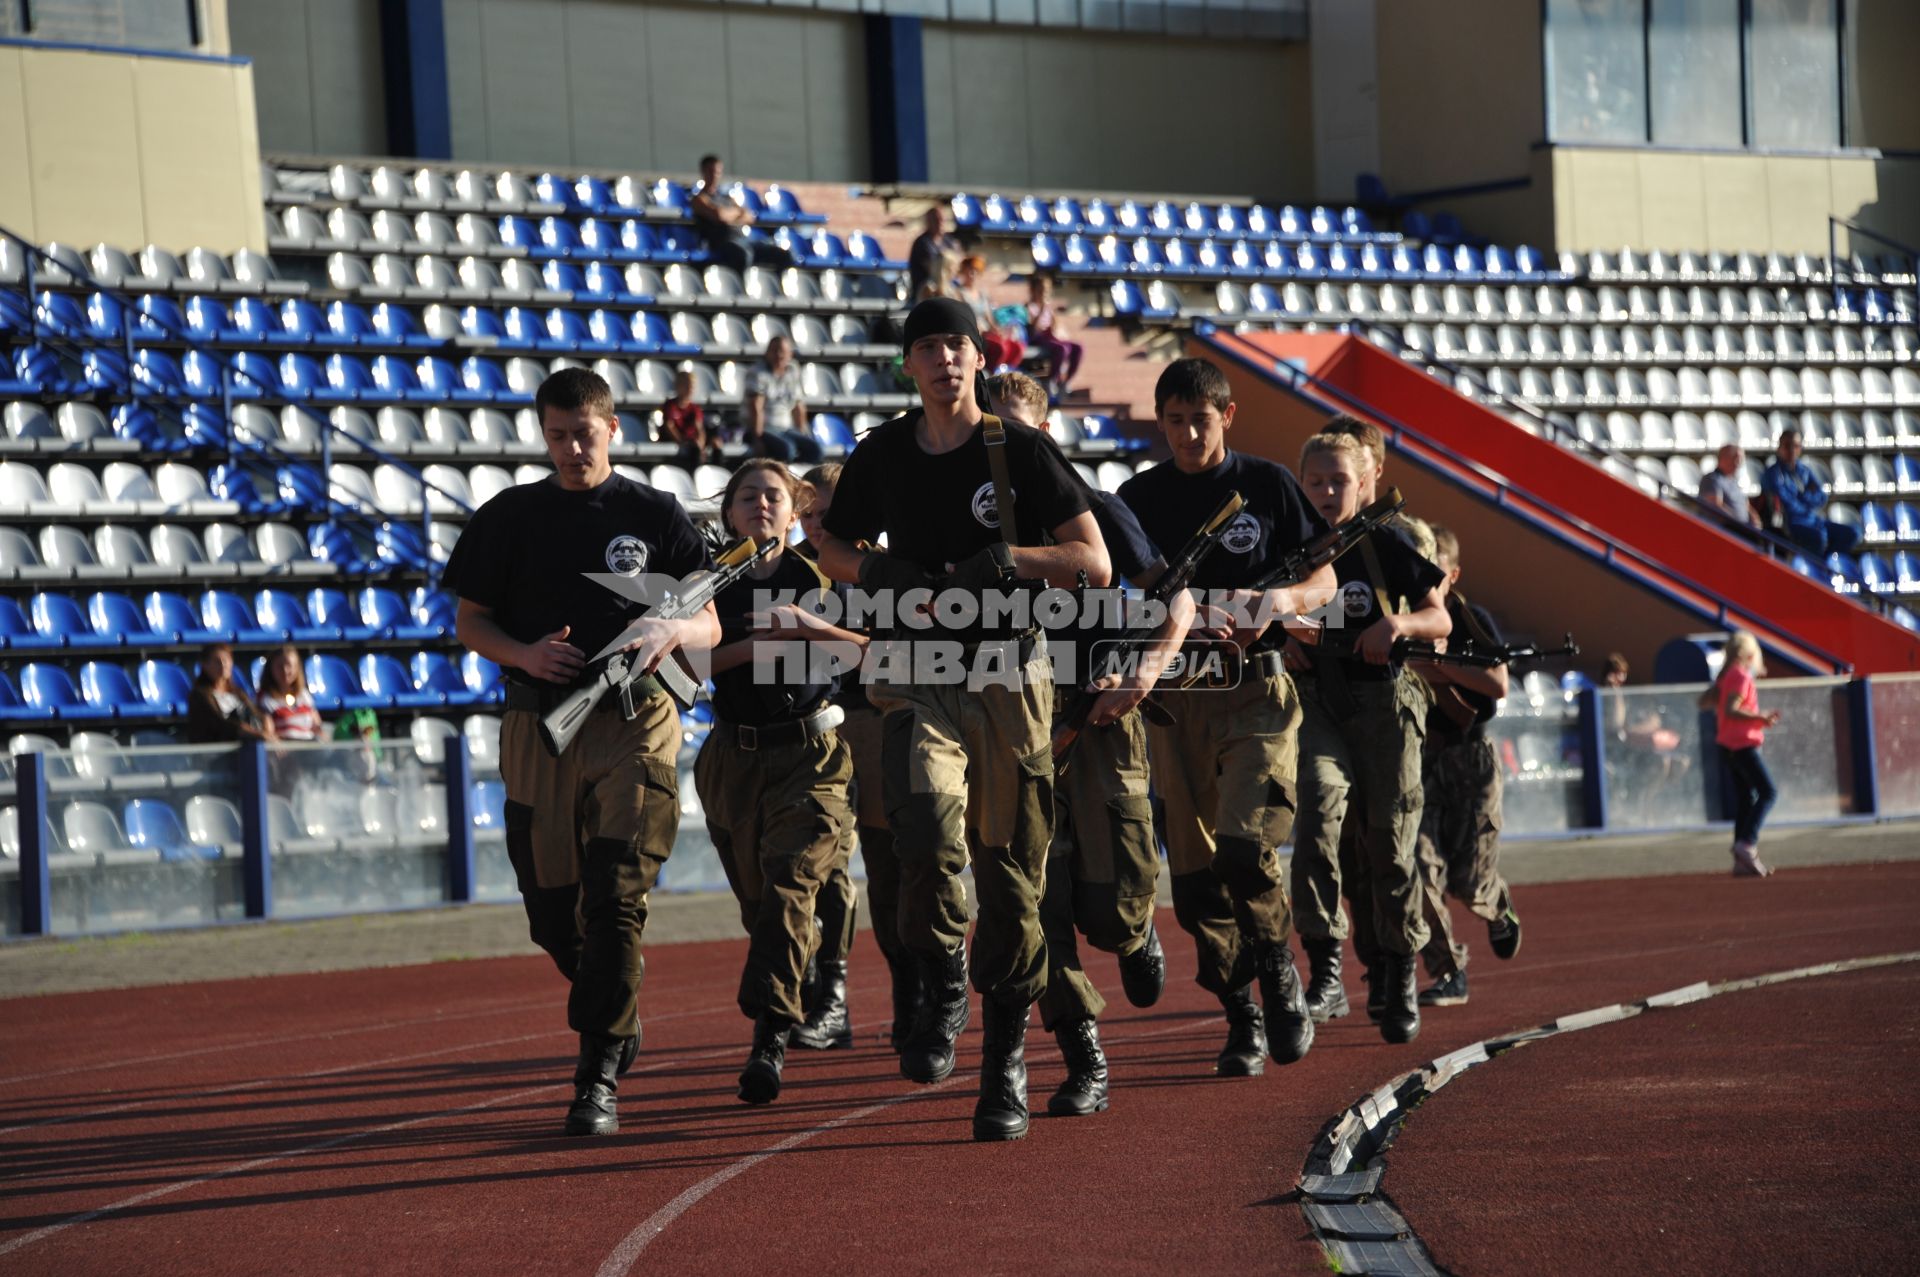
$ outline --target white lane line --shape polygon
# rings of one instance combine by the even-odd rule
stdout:
[[[597,1271],[596,1277],[625,1277],[641,1254],[666,1228],[721,1186],[765,1161],[821,1135],[886,1110],[891,1107],[942,1091],[958,1078],[958,1073],[936,1083],[854,1110],[789,1137],[734,1162],[689,1187],[637,1226],[610,1252]],[[1110,1039],[1109,1046],[1199,1028],[1222,1021],[1222,1017],[1214,1016],[1203,1019],[1183,1021],[1157,1030]]]
[[[141,1204],[205,1184],[287,1160],[329,1150],[371,1136],[412,1128],[447,1118],[475,1112],[571,1085],[547,1083],[419,1117],[367,1127],[267,1156],[227,1166],[192,1179],[178,1181],[63,1219],[0,1245],[0,1257],[10,1254],[68,1229]],[[629,1076],[705,1058],[734,1054],[732,1048],[694,1053],[656,1061],[646,1067],[631,1069]]]

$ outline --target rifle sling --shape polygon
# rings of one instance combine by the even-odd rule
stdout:
[[[1003,420],[992,414],[984,414],[982,424],[983,436],[993,485],[1000,532],[1003,540],[1010,548],[1019,544],[1019,539],[1012,491],[1005,452],[1006,432]]]

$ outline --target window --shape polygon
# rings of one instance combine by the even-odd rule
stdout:
[[[1664,145],[1738,147],[1745,142],[1742,96],[1740,0],[1650,0],[1648,36],[1651,141]]]
[[[199,44],[198,0],[31,0],[31,4],[0,4],[0,35],[140,49],[191,50]]]
[[[1838,0],[1750,0],[1752,19],[1750,38],[1750,105],[1753,142],[1755,146],[1794,149],[1824,149],[1838,147],[1841,138]]]
[[[1644,0],[1546,0],[1551,133],[1557,140],[1595,142],[1633,142],[1646,140]]]

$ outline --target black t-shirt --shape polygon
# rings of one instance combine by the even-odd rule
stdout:
[[[761,726],[805,716],[820,706],[833,691],[833,682],[757,684],[753,662],[716,674],[713,678],[712,701],[716,718],[727,724]],[[790,594],[795,602],[803,604],[822,590],[822,580],[814,567],[791,549],[782,553],[771,576],[761,579],[745,576],[721,591],[715,600],[723,644],[745,639],[750,631],[748,614],[765,608],[777,595]],[[798,667],[798,661],[782,659],[769,673],[784,673]]]
[[[1191,584],[1202,591],[1245,588],[1281,564],[1285,556],[1328,529],[1287,467],[1263,458],[1230,451],[1220,464],[1200,474],[1186,474],[1169,460],[1136,475],[1120,487],[1119,496],[1137,516],[1146,534],[1170,558],[1180,552],[1231,492],[1238,491],[1246,502],[1219,542],[1198,567]]]
[[[1454,623],[1448,646],[1457,648],[1470,639],[1477,644],[1502,645],[1504,641],[1501,631],[1492,617],[1484,608],[1466,601],[1459,595],[1450,593],[1447,598],[1447,610]],[[1476,737],[1484,734],[1484,723],[1493,717],[1499,705],[1495,698],[1457,684],[1450,684],[1451,689],[1475,711],[1479,722],[1465,735]],[[1429,713],[1430,734],[1437,729],[1446,739],[1459,740],[1463,734],[1444,713],[1437,708]]]
[[[1086,623],[1124,613],[1122,581],[1131,583],[1163,556],[1159,549],[1145,533],[1133,511],[1116,495],[1088,488],[1082,485],[1107,549],[1115,581],[1113,586],[1083,594],[1081,611],[1070,624],[1046,628],[1056,676],[1063,682],[1083,684],[1089,680],[1089,662],[1095,658],[1096,644],[1119,637],[1119,631],[1111,626]],[[1068,642],[1074,645],[1074,660],[1066,660]]]
[[[1336,620],[1332,613],[1339,611],[1338,624],[1329,626],[1322,644],[1328,653],[1338,655],[1348,679],[1370,680],[1395,677],[1398,665],[1371,665],[1353,653],[1353,646],[1359,635],[1383,616],[1375,584],[1383,588],[1388,604],[1397,611],[1411,609],[1446,578],[1439,568],[1419,554],[1409,534],[1395,525],[1376,528],[1367,535],[1379,564],[1380,580],[1377,584],[1371,573],[1365,545],[1357,545],[1335,561],[1334,570],[1341,594],[1329,610],[1329,622]]]
[[[566,626],[571,629],[567,642],[592,658],[653,601],[636,601],[591,578],[589,574],[680,578],[714,565],[706,546],[675,497],[617,474],[589,492],[563,489],[554,477],[506,489],[487,502],[473,516],[452,552],[443,578],[447,590],[491,611],[494,619],[512,638],[526,643]]]

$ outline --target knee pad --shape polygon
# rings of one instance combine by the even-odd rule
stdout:
[[[1136,931],[1114,883],[1082,883],[1076,890],[1076,921],[1089,944],[1100,951],[1117,954],[1144,934],[1144,924]]]
[[[1243,899],[1262,894],[1278,885],[1277,860],[1258,843],[1248,839],[1233,837],[1224,837],[1217,840],[1216,850],[1211,869],[1234,897]]]
[[[1231,917],[1231,904],[1223,883],[1209,871],[1202,871],[1172,876],[1170,882],[1176,917],[1181,927],[1191,933],[1206,923]]]
[[[908,794],[890,807],[889,816],[895,851],[904,873],[914,863],[923,863],[930,854],[942,847],[956,848],[964,855],[966,844],[964,803],[958,795],[942,794]]]
[[[580,890],[575,886],[540,888],[533,862],[532,831],[534,813],[529,806],[509,801],[505,806],[506,847],[528,918],[529,938],[550,956],[560,973],[571,982],[577,976],[581,941],[576,913]]]

